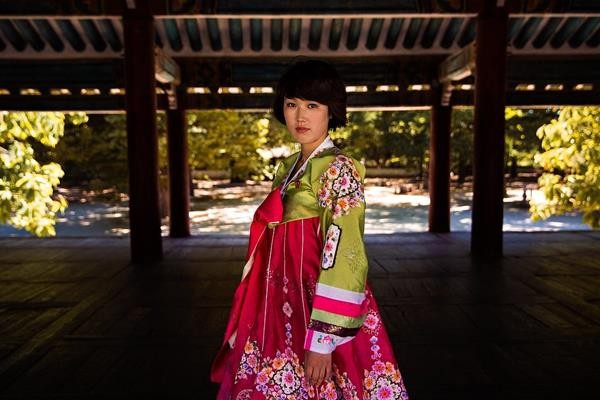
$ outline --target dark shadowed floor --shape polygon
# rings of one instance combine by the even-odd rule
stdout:
[[[209,237],[165,240],[165,260],[154,266],[130,266],[128,239],[38,239],[16,238],[0,239],[0,399],[150,398],[177,399],[213,399],[217,388],[208,381],[209,364],[220,342],[234,289],[240,277],[247,240],[243,238]],[[469,233],[438,235],[423,233],[368,237],[370,280],[395,348],[400,368],[412,399],[600,399],[600,256],[600,233],[581,232],[577,233],[505,233],[505,257],[497,262],[476,262],[469,257]]]

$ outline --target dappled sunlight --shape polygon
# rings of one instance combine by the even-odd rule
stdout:
[[[253,215],[260,202],[270,190],[270,182],[252,185],[228,185],[217,181],[195,190],[196,197],[192,200],[190,213],[191,233],[195,235],[209,234],[224,235],[247,235]],[[428,214],[429,198],[427,193],[395,194],[394,186],[366,186],[365,191],[367,206],[365,218],[365,234],[389,234],[403,232],[426,232],[428,228]],[[128,205],[127,201],[109,204],[89,201],[70,203],[65,213],[59,216],[56,227],[57,236],[129,236]],[[509,188],[504,203],[504,231],[534,231],[589,230],[589,227],[581,222],[581,215],[574,213],[558,216],[553,216],[546,220],[537,222],[531,221],[528,202],[523,202],[523,190],[518,188]],[[461,190],[453,190],[451,194],[451,231],[471,231],[471,203],[472,193]],[[29,234],[4,225],[0,227],[0,236],[29,236]],[[544,196],[539,191],[527,189],[527,200]],[[164,237],[169,234],[168,217],[162,220],[161,232]]]
[[[451,206],[450,211],[453,212],[459,212],[468,211],[470,210],[470,206],[466,205],[462,205],[460,206]]]
[[[423,195],[409,194],[394,194],[395,188],[386,186],[367,186],[365,189],[365,199],[368,206],[374,205],[387,206],[395,206],[399,204],[405,205],[416,206],[429,205],[429,198],[427,194]]]

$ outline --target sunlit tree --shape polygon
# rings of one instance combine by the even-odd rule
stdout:
[[[536,133],[539,127],[557,117],[557,109],[550,108],[542,109],[520,109],[507,107],[505,111],[506,122],[505,131],[505,141],[506,145],[505,158],[505,164],[509,173],[511,178],[516,178],[518,167],[530,167],[534,165],[534,157],[541,149],[541,140],[537,137]]]
[[[600,107],[566,107],[561,110],[557,118],[539,128],[537,134],[542,141],[543,152],[535,156],[535,162],[545,170],[539,180],[539,185],[545,196],[545,202],[531,202],[531,209],[533,220],[543,219],[552,215],[575,211],[583,212],[583,222],[594,228],[600,228]]]
[[[229,170],[232,181],[244,181],[248,179],[261,179],[264,175],[268,160],[261,154],[260,150],[285,144],[289,139],[285,127],[267,114],[230,111],[211,110],[192,112],[188,113],[190,160],[191,166],[196,169],[219,170]]]
[[[35,147],[54,148],[63,135],[66,117],[71,123],[78,124],[86,120],[85,114],[73,114],[67,118],[63,113],[49,112],[0,112],[0,223],[23,229],[37,236],[48,236],[55,235],[55,223],[58,214],[66,209],[67,201],[55,192],[64,173],[59,164],[53,162],[41,163],[36,159]]]
[[[366,161],[367,166],[382,167],[405,167],[415,171],[421,177],[426,166],[429,134],[429,111],[423,110],[414,111],[377,111],[355,112],[350,113],[347,126],[339,129],[332,135],[349,154]]]

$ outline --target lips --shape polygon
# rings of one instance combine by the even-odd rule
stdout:
[[[307,132],[309,129],[310,128],[302,127],[297,127],[295,128],[296,132],[301,133]]]

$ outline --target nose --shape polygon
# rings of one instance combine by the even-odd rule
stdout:
[[[305,121],[306,120],[305,115],[306,110],[302,107],[297,107],[297,109],[296,118],[297,122]]]

